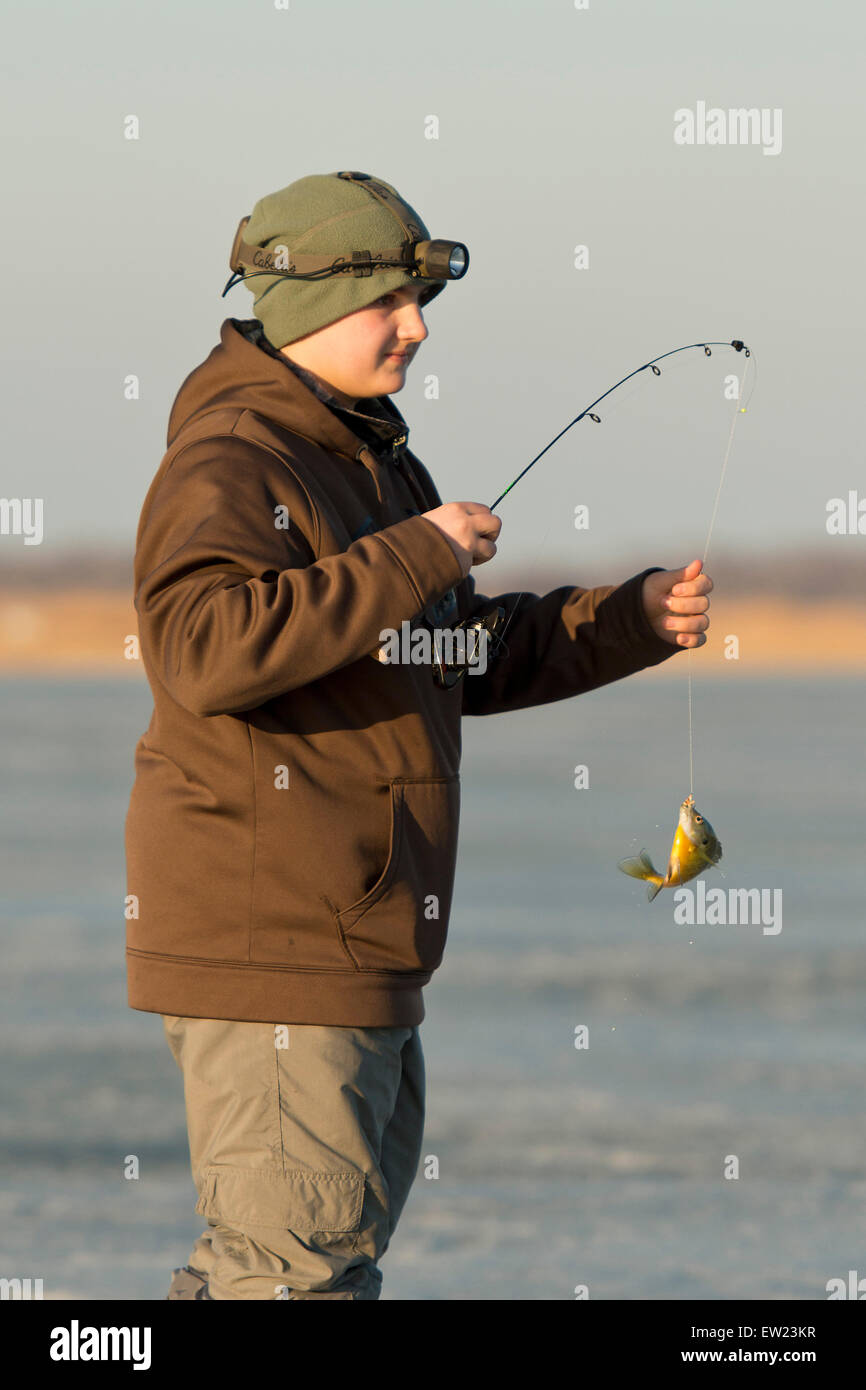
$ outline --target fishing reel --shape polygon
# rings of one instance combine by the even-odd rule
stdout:
[[[456,625],[450,631],[455,634],[462,631],[465,635],[463,639],[465,656],[446,662],[442,654],[441,634],[434,634],[434,656],[432,668],[434,682],[442,688],[450,689],[462,679],[469,668],[478,665],[483,643],[493,639],[494,647],[491,656],[499,655],[505,645],[498,635],[504,623],[506,612],[503,607],[499,606],[486,616],[466,619]],[[456,642],[452,637],[452,652]]]
[[[505,622],[506,610],[499,605],[485,616],[469,618],[446,629],[424,625],[432,634],[432,650],[431,669],[434,683],[444,689],[452,689],[465,675],[469,669],[479,667],[484,645],[492,638],[494,645],[493,652],[485,655],[496,656],[508,649],[499,634]],[[391,659],[384,644],[370,653],[372,658],[384,664],[390,664]],[[447,659],[444,651],[443,633],[448,633],[449,650]]]
[[[254,278],[258,275],[280,276],[304,280],[319,280],[342,274],[365,277],[380,269],[401,268],[413,279],[444,281],[463,278],[469,266],[469,252],[464,243],[441,239],[421,239],[419,226],[405,217],[406,208],[383,184],[366,174],[355,171],[340,171],[336,176],[358,183],[395,215],[406,235],[401,245],[375,251],[365,249],[352,251],[347,255],[294,253],[285,244],[268,251],[244,241],[244,233],[250,217],[241,218],[228,260],[232,274],[222,293],[222,297],[240,280]],[[245,274],[245,269],[252,269],[254,274]]]

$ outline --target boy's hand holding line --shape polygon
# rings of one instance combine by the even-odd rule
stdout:
[[[681,569],[670,571],[657,571],[647,576],[642,587],[642,599],[647,618],[657,635],[672,644],[692,648],[704,645],[708,639],[704,634],[709,625],[709,618],[704,616],[710,606],[707,596],[714,586],[709,576],[702,572],[702,560],[694,560]]]
[[[501,520],[484,504],[472,502],[451,502],[422,514],[437,527],[449,541],[461,565],[464,578],[468,575],[472,566],[485,563],[494,557],[497,551],[495,542],[501,531]]]

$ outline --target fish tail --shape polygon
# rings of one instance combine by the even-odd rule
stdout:
[[[648,882],[648,896],[651,901],[663,884],[663,878],[655,868],[649,855],[643,848],[638,856],[623,859],[618,862],[619,869],[628,875]]]

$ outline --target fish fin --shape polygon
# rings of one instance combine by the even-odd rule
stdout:
[[[656,896],[664,885],[664,881],[660,879],[656,882],[647,882],[647,893],[648,901],[653,901]]]
[[[626,858],[618,861],[618,868],[627,875],[640,879],[646,879],[647,875],[656,873],[647,851],[642,849],[639,856]]]

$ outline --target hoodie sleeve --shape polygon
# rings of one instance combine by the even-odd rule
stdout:
[[[474,580],[469,576],[469,616],[483,616],[499,606],[506,610],[505,646],[497,655],[494,642],[489,643],[486,671],[464,676],[463,714],[485,715],[541,705],[584,693],[659,663],[687,649],[666,642],[653,631],[642,606],[642,584],[647,575],[662,568],[651,566],[618,586],[603,586],[589,589],[565,586],[544,595],[510,593],[491,598],[475,591]]]
[[[460,564],[445,536],[423,516],[415,516],[352,543],[344,552],[319,558],[318,516],[300,480],[281,462],[229,435],[214,449],[213,439],[189,444],[153,482],[141,512],[135,555],[135,599],[143,657],[176,702],[201,717],[240,712],[316,680],[373,652],[383,628],[398,628],[461,580]],[[288,528],[278,524],[288,511]]]

